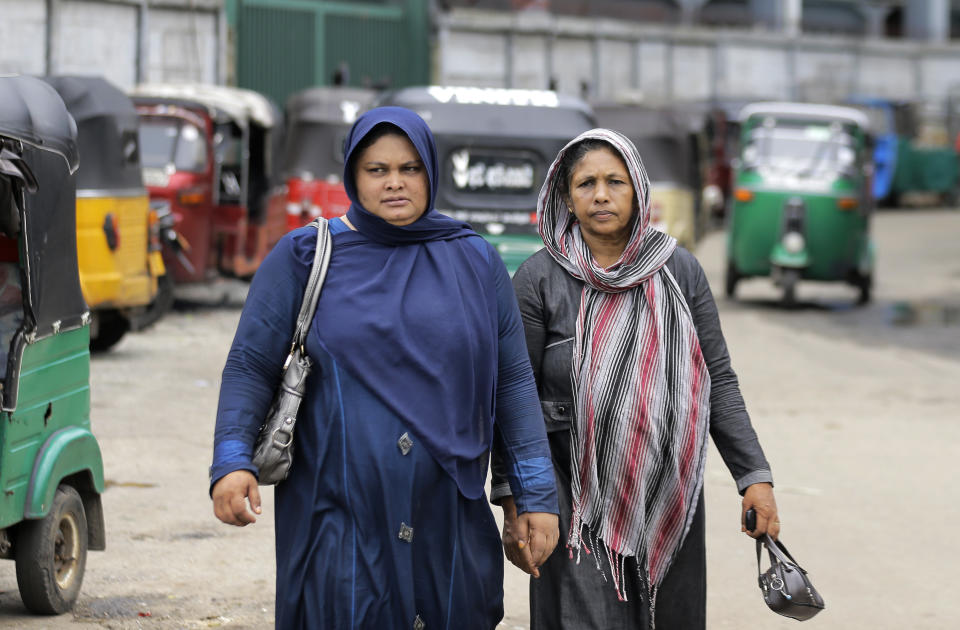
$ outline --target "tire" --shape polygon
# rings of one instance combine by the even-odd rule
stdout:
[[[796,286],[799,280],[799,272],[795,269],[783,269],[781,280],[781,285],[783,289],[783,304],[788,307],[795,307],[797,303],[796,300]]]
[[[872,273],[868,273],[866,274],[858,274],[858,278],[856,284],[859,289],[859,294],[857,304],[860,305],[866,305],[872,300],[872,286],[873,282]]]
[[[736,285],[740,278],[739,274],[732,261],[728,261],[725,277],[725,294],[727,298],[734,298],[735,296]]]
[[[94,314],[98,317],[97,336],[91,336],[90,343],[90,348],[91,352],[100,352],[107,351],[119,342],[130,329],[130,324],[129,320],[116,311],[101,311]]]
[[[159,321],[163,316],[171,310],[175,302],[174,287],[174,282],[170,274],[166,274],[158,278],[158,290],[153,300],[146,308],[143,312],[133,317],[130,323],[130,328],[137,331],[145,329]]]
[[[88,539],[87,524],[82,499],[75,489],[67,485],[62,485],[57,488],[50,511],[44,519],[24,521],[19,527],[15,550],[17,584],[24,604],[32,612],[40,614],[61,614],[72,609],[79,595],[85,569]]]

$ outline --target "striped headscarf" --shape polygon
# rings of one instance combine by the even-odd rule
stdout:
[[[568,273],[584,282],[577,320],[572,372],[575,416],[572,426],[572,517],[568,540],[571,555],[592,540],[595,557],[606,555],[619,598],[624,599],[623,558],[636,557],[653,613],[656,592],[678,552],[693,519],[702,484],[708,434],[710,379],[687,303],[674,277],[665,264],[677,246],[675,239],[650,227],[650,183],[634,143],[619,133],[596,128],[579,135],[562,150],[550,168],[538,200],[538,228],[550,254]],[[579,223],[568,211],[565,181],[571,174],[558,172],[565,154],[582,141],[591,139],[604,141],[625,161],[636,195],[629,240],[619,260],[608,268],[598,266],[581,234]]]

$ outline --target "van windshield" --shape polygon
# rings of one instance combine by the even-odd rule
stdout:
[[[196,126],[188,122],[176,120],[142,118],[140,124],[140,149],[143,168],[165,168],[171,165],[178,171],[204,172],[207,168],[207,154],[204,138]]]

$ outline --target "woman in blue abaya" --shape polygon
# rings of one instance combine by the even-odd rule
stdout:
[[[276,628],[421,628],[492,629],[503,616],[503,566],[499,534],[484,493],[489,449],[496,438],[509,454],[511,488],[518,507],[529,566],[533,570],[549,556],[558,539],[554,474],[517,305],[506,269],[493,248],[466,226],[432,209],[438,185],[437,150],[426,122],[409,110],[386,106],[360,116],[347,138],[344,183],[352,204],[346,216],[330,221],[333,256],[305,348],[315,363],[297,425],[294,462],[289,478],[276,486]],[[314,253],[317,229],[307,226],[285,236],[262,264],[253,281],[223,373],[210,482],[215,514],[226,523],[242,526],[255,521],[261,510],[251,449],[280,377]]]

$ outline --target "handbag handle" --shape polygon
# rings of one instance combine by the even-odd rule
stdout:
[[[301,346],[301,351],[305,353],[303,347],[306,335],[313,317],[327,271],[331,254],[329,225],[327,219],[320,217],[309,224],[316,227],[318,231],[314,258],[298,317],[291,347],[291,354],[297,346]]]
[[[783,564],[792,565],[804,573],[807,573],[795,560],[782,542],[778,540],[774,540],[769,534],[765,534],[763,538],[756,539],[756,547],[758,574],[762,574],[760,563],[762,547],[766,545],[772,565],[775,559]]]

